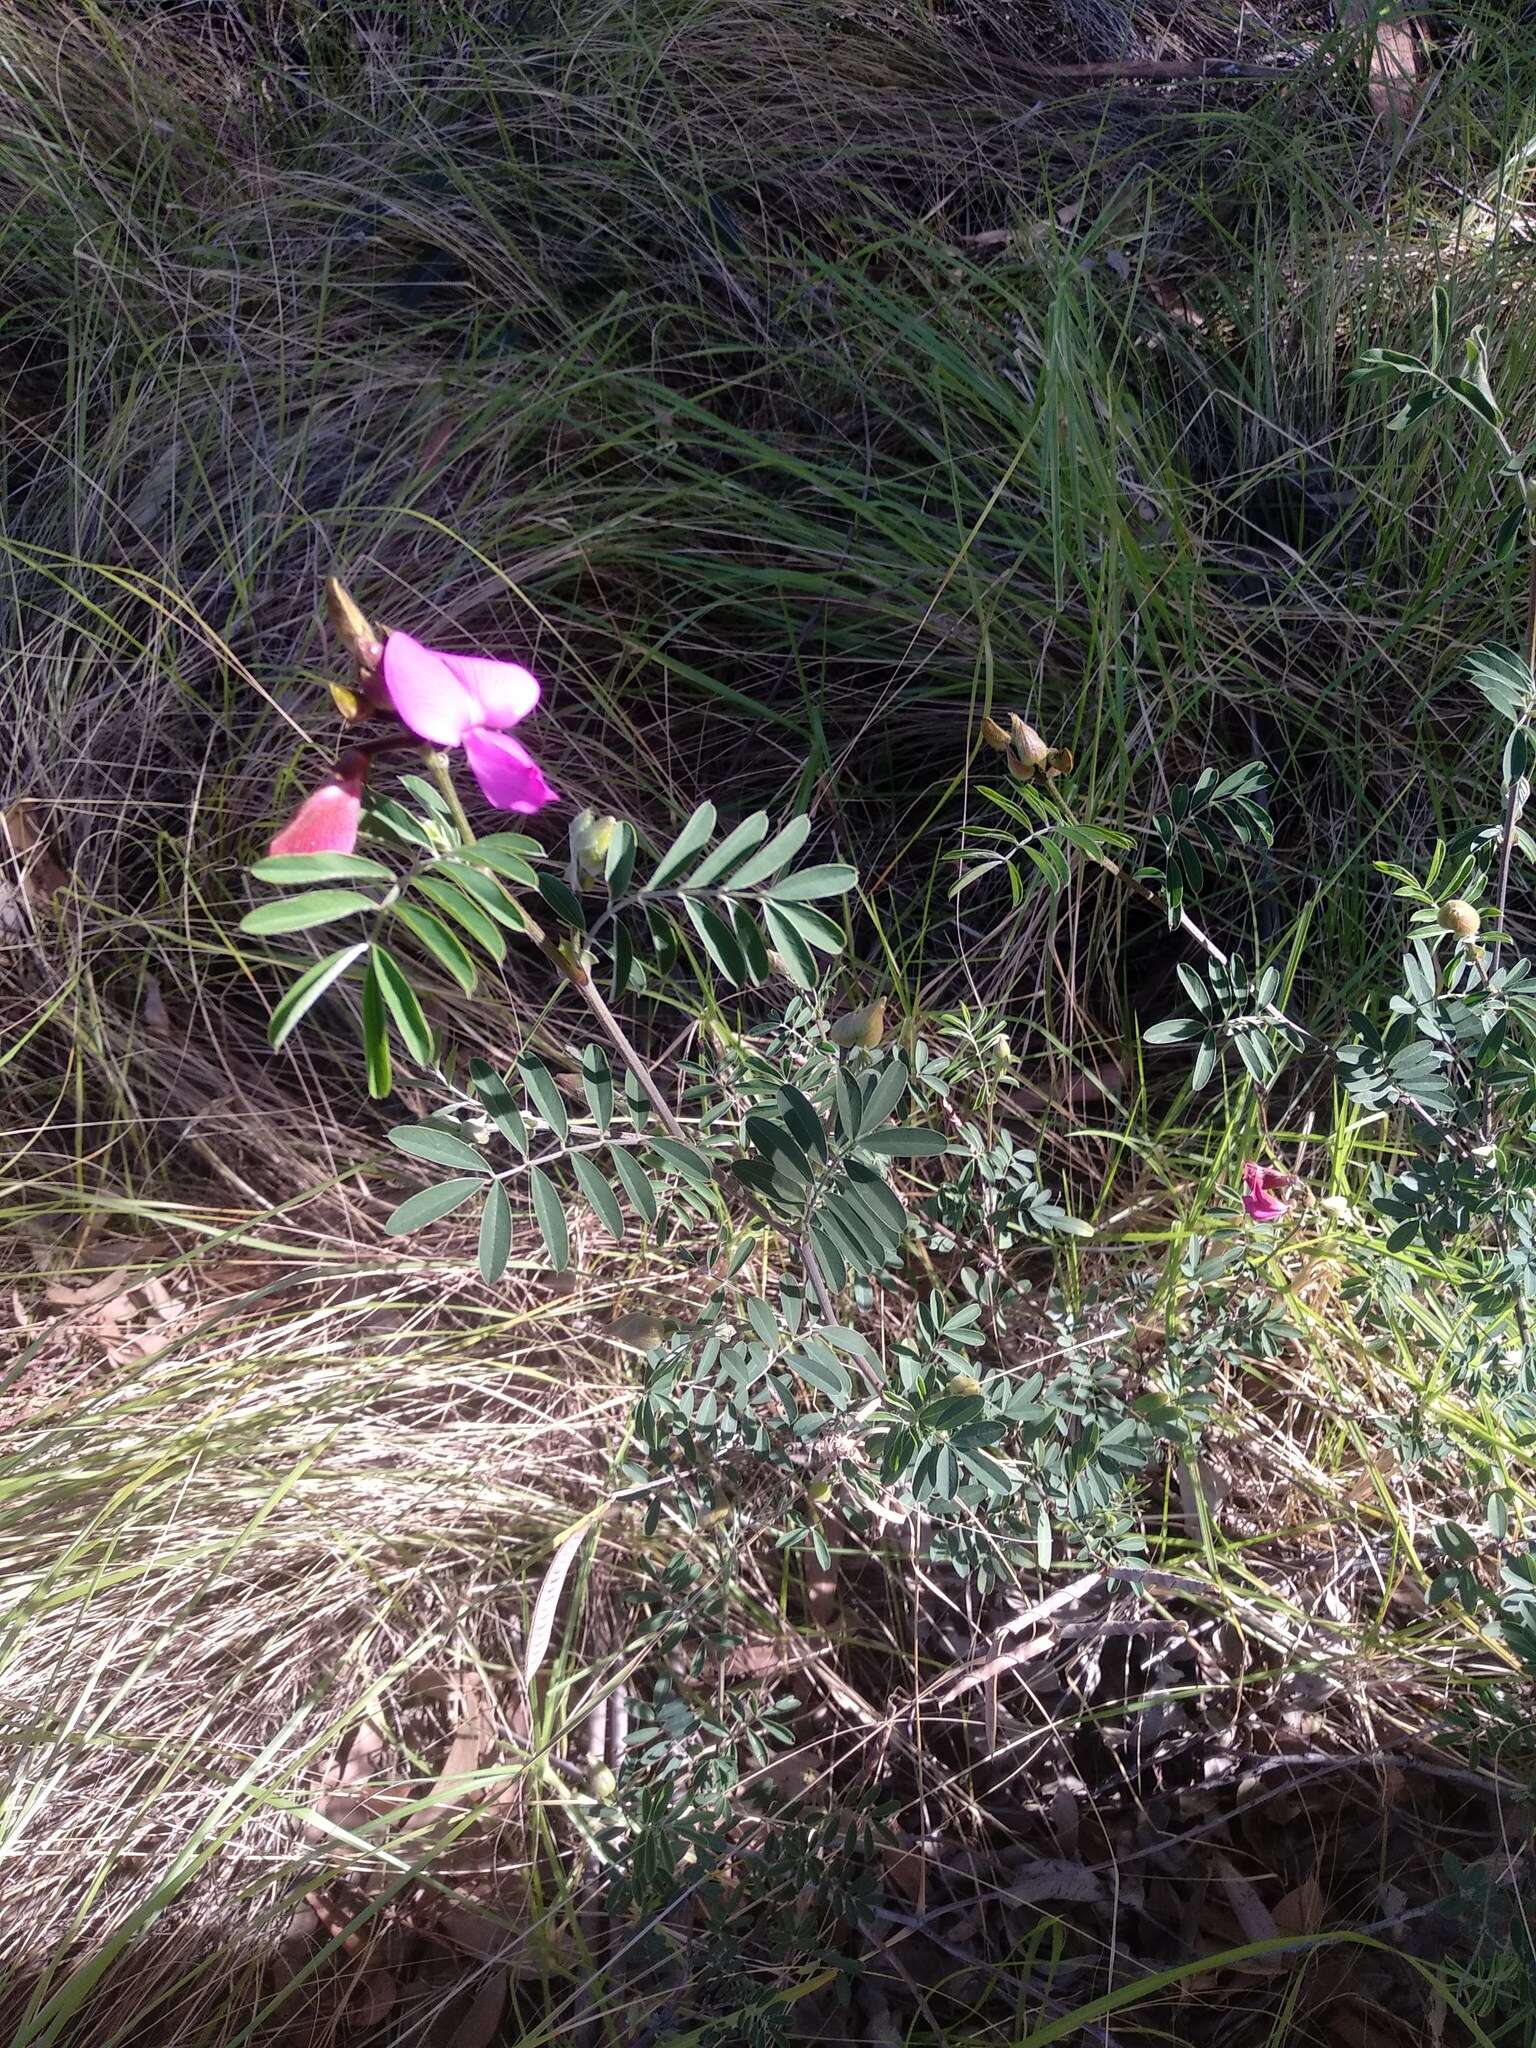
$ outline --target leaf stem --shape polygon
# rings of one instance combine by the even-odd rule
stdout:
[[[530,939],[585,1002],[600,1028],[636,1080],[670,1136],[678,1142],[688,1143],[686,1132],[656,1082],[647,1063],[634,1046],[585,970],[561,942],[549,934],[522,904],[518,904]],[[449,808],[450,814],[464,844],[472,844],[475,838],[453,780],[446,755],[435,748],[426,755],[430,778]]]

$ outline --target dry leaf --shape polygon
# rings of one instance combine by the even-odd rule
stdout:
[[[25,929],[28,910],[40,909],[69,882],[68,872],[53,858],[43,830],[43,808],[34,798],[20,797],[0,814],[0,935]]]
[[[1081,1815],[1077,1798],[1069,1786],[1060,1783],[1052,1794],[1050,1804],[1050,1820],[1057,1844],[1066,1856],[1075,1858],[1081,1835]]]
[[[448,1813],[461,1796],[462,1781],[471,1777],[479,1770],[484,1755],[494,1740],[494,1724],[492,1704],[477,1675],[470,1670],[460,1674],[457,1685],[462,1711],[452,1735],[444,1765],[424,1804],[424,1816],[433,1812]]]
[[[1222,1852],[1215,1849],[1212,1853],[1216,1884],[1247,1941],[1258,1942],[1273,1940],[1279,1932],[1275,1919],[1254,1887]],[[1278,1967],[1282,1959],[1277,1955],[1249,1959],[1242,1967],[1262,1971]]]
[[[1355,25],[1370,29],[1372,38],[1367,51],[1367,92],[1373,111],[1379,119],[1407,122],[1417,101],[1416,40],[1412,27],[1406,22],[1383,18],[1382,0],[1347,0],[1346,18]]]
[[[1355,1996],[1348,1996],[1330,2009],[1326,2021],[1328,2039],[1339,2048],[1417,2048],[1422,2038],[1418,2027],[1398,2018],[1380,2006]]]
[[[1273,1918],[1276,1929],[1282,1934],[1312,1934],[1320,1928],[1324,1919],[1325,1901],[1315,1873],[1309,1875],[1303,1882],[1282,1896],[1273,1909]]]
[[[1084,1864],[1068,1859],[1041,1859],[1025,1863],[1012,1873],[1003,1889],[1003,1894],[1011,1903],[1027,1905],[1044,1901],[1089,1904],[1098,1903],[1104,1894],[1099,1876]]]
[[[146,974],[143,979],[140,1006],[140,1014],[147,1029],[155,1035],[165,1036],[170,1033],[171,1026],[169,1016],[157,978],[151,974]]]
[[[817,1627],[824,1629],[830,1628],[837,1617],[839,1606],[839,1584],[835,1561],[831,1559],[825,1568],[812,1558],[807,1560],[805,1571],[805,1597],[810,1618]]]
[[[423,474],[430,472],[435,467],[450,445],[458,428],[458,420],[450,414],[432,428],[424,440],[418,459],[418,471]]]
[[[399,1988],[395,1976],[387,1969],[369,1969],[359,1979],[350,1993],[344,2009],[348,2027],[363,2031],[378,2026],[390,2013],[399,1998]]]
[[[586,1537],[608,1512],[605,1504],[586,1515],[570,1529],[555,1550],[538,1593],[530,1620],[524,1663],[524,1680],[530,1692],[549,1648],[560,1597],[572,1566]]]
[[[925,1857],[916,1849],[897,1849],[885,1846],[880,1854],[886,1883],[915,1905],[921,1914],[924,1905],[927,1863]]]
[[[448,2048],[488,2048],[496,2037],[507,2002],[508,1980],[506,1971],[496,1971],[483,1979],[476,1991],[471,2005],[448,2040]]]

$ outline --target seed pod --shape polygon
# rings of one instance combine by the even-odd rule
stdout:
[[[871,1003],[837,1018],[829,1027],[828,1036],[833,1044],[844,1051],[857,1048],[872,1049],[880,1044],[884,1035],[886,1016],[886,998],[882,995]]]
[[[611,1802],[617,1790],[617,1778],[612,1769],[605,1763],[596,1763],[589,1772],[587,1782],[588,1790],[592,1797],[600,1803],[607,1804]]]
[[[1469,941],[1478,935],[1481,922],[1479,911],[1472,904],[1463,899],[1448,899],[1439,906],[1438,921],[1441,929],[1452,934],[1461,941]]]
[[[371,697],[370,685],[377,674],[383,659],[382,640],[351,595],[337,578],[331,576],[326,585],[327,611],[333,630],[351,656],[359,692],[365,700]]]
[[[569,841],[571,852],[571,878],[573,887],[601,885],[605,879],[607,856],[619,821],[611,815],[600,815],[585,807],[573,819],[569,828]]]

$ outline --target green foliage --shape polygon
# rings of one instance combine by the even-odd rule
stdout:
[[[1192,785],[1176,784],[1170,794],[1168,809],[1153,814],[1151,843],[1136,874],[1163,900],[1170,927],[1177,927],[1186,897],[1198,896],[1208,877],[1225,874],[1230,858],[1228,840],[1244,848],[1270,846],[1273,829],[1264,797],[1265,770],[1258,762],[1243,765],[1224,776],[1207,767]]]

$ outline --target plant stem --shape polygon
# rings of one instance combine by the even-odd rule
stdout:
[[[635,1079],[671,1137],[680,1142],[687,1142],[687,1135],[644,1061],[586,972],[558,940],[551,936],[523,905],[519,904],[528,936],[566,981],[581,995],[601,1029]],[[475,837],[453,781],[446,755],[435,748],[426,757],[430,778],[448,806],[450,815],[465,844],[473,844]]]
[[[1491,947],[1491,969],[1496,971],[1498,967],[1516,831],[1524,804],[1524,775],[1517,773],[1512,776],[1507,794],[1500,841],[1495,901],[1495,930]],[[1523,653],[1529,670],[1536,674],[1536,545],[1528,545],[1529,567],[1523,641]]]

